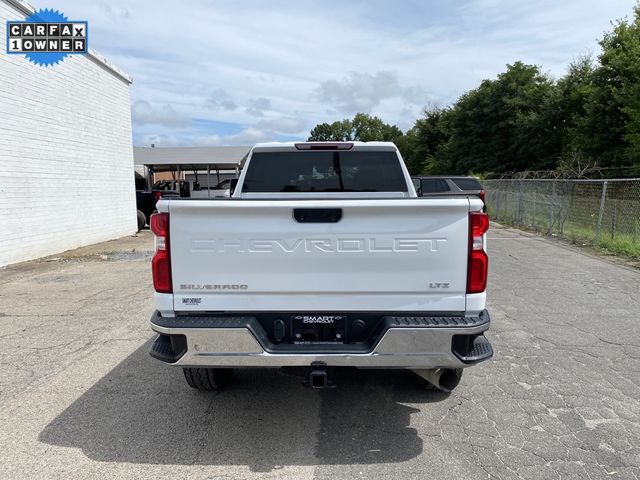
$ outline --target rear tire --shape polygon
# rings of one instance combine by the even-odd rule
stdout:
[[[186,380],[189,386],[195,389],[203,391],[213,391],[218,390],[230,384],[233,376],[233,370],[230,368],[183,368],[183,372]]]
[[[137,219],[138,231],[142,230],[146,224],[147,220],[145,215],[142,211],[138,210],[137,211]]]

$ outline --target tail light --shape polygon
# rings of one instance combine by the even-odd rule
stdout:
[[[483,212],[471,212],[469,215],[469,250],[467,278],[467,293],[480,293],[485,291],[487,282],[488,266],[488,257],[485,248],[484,236],[489,227],[489,219],[487,214]]]
[[[154,191],[153,193],[155,201],[157,202],[158,201],[162,198],[162,192],[160,191]]]
[[[485,192],[484,190],[480,190],[479,195],[479,197],[484,203],[485,199]]]
[[[172,285],[170,256],[169,233],[169,213],[154,213],[150,219],[150,228],[155,236],[155,253],[152,259],[152,271],[154,286],[156,292],[163,293],[172,293]]]

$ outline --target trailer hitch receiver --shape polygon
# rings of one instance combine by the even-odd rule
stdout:
[[[331,378],[330,379],[329,371],[326,364],[323,362],[313,362],[310,367],[308,377],[304,385],[311,387],[309,388],[318,389],[331,388],[335,387],[335,384]]]

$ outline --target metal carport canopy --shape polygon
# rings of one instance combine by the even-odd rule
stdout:
[[[251,146],[216,146],[212,147],[134,147],[134,164],[144,166],[155,172],[163,172],[177,170],[204,170],[208,168],[220,170],[233,170],[238,171],[250,150]]]

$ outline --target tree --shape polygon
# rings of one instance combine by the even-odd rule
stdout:
[[[384,123],[380,118],[362,113],[357,113],[352,120],[348,119],[331,123],[333,124],[323,123],[319,124],[311,130],[308,141],[394,141],[403,136],[403,133],[397,126]]]
[[[603,51],[599,57],[600,67],[596,70],[595,81],[597,87],[588,106],[589,125],[595,136],[595,142],[592,146],[594,156],[598,158],[600,165],[612,167],[633,167],[640,173],[640,3],[634,9],[634,17],[632,23],[625,20],[619,21],[614,27],[612,32],[606,34],[600,42]]]
[[[558,132],[552,120],[554,109],[554,84],[546,75],[542,74],[539,67],[518,62],[507,66],[506,72],[499,74],[497,80],[484,80],[479,87],[462,95],[453,108],[450,115],[450,140],[435,153],[435,162],[450,166],[450,173],[464,174],[470,171],[485,171],[503,172],[553,166],[557,160],[560,144]]]
[[[621,20],[616,23],[611,32],[606,33],[599,43],[602,49],[595,67],[589,59],[582,59],[571,65],[567,74],[558,83],[564,115],[564,132],[562,146],[563,156],[569,158],[576,156],[595,164],[605,175],[614,176],[640,173],[640,4],[635,7],[633,21]]]
[[[586,138],[583,129],[587,105],[594,93],[594,86],[595,68],[592,58],[588,56],[584,56],[571,63],[566,75],[558,81],[556,91],[559,114],[558,126],[561,139],[561,156],[565,161],[570,158],[586,157],[588,149],[587,144],[591,138]]]
[[[318,124],[311,131],[308,140],[311,141],[346,141],[353,140],[352,136],[353,132],[353,126],[350,120],[346,119],[341,121],[336,121],[331,124],[325,123]]]
[[[376,116],[372,116],[362,113],[357,113],[352,121],[353,133],[353,140],[366,141],[394,141],[404,134],[397,126],[384,123],[381,119]]]
[[[402,150],[404,158],[411,173],[417,174],[422,173],[432,173],[433,170],[437,170],[433,164],[434,157],[439,148],[450,139],[449,120],[451,112],[450,108],[432,108],[424,110],[424,117],[417,120],[414,125],[405,135],[405,139],[407,154]],[[430,168],[426,167],[431,164]]]

